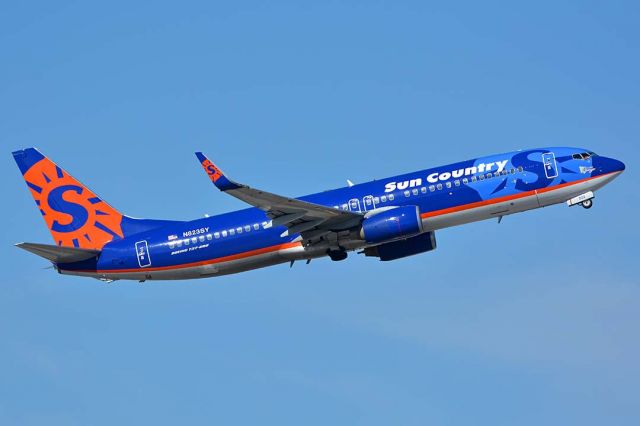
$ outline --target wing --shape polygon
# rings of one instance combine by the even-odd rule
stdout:
[[[211,180],[218,189],[264,211],[271,220],[270,226],[284,226],[288,228],[281,236],[301,233],[306,241],[333,232],[337,232],[351,228],[360,224],[364,217],[362,214],[338,209],[283,196],[256,189],[230,180],[226,175],[205,156],[201,152],[197,152],[196,156]]]

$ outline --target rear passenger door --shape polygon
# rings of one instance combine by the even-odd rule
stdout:
[[[135,243],[135,247],[138,261],[140,267],[142,268],[147,267],[151,265],[151,260],[149,254],[148,244],[146,240],[142,240]]]

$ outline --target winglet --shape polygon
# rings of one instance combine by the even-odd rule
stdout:
[[[220,169],[216,166],[201,152],[195,152],[196,156],[200,162],[203,168],[215,186],[222,191],[241,188],[242,186],[234,182],[226,177]]]

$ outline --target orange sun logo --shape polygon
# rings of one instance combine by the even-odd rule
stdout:
[[[211,181],[215,183],[221,176],[222,178],[222,174],[218,168],[208,159],[206,159],[202,164],[202,165],[211,179]]]
[[[122,217],[120,213],[104,202],[91,191],[45,157],[35,164],[25,173],[24,177],[47,225],[51,232],[57,245],[93,249],[100,249],[109,241],[123,237],[121,225]]]

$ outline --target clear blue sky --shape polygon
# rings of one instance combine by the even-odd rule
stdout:
[[[328,425],[445,425],[639,424],[640,284],[638,277],[638,166],[640,131],[640,8],[637,2],[398,2],[107,2],[4,2],[0,9],[0,117],[2,208],[0,311],[0,425],[225,424]],[[439,232],[438,251],[388,264],[353,255],[348,262],[285,265],[222,278],[186,282],[102,284],[92,280],[57,275],[40,259],[11,246],[17,241],[51,242],[9,152],[29,145],[39,148],[120,210],[137,217],[187,219],[242,208],[241,202],[214,191],[192,153],[202,149],[234,178],[281,194],[299,195],[344,185],[347,178],[357,182],[503,151],[556,144],[582,146],[626,161],[627,172],[599,194],[592,210],[560,206]]]

